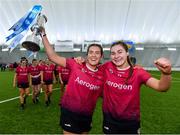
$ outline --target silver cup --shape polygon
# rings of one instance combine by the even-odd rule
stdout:
[[[37,18],[37,20],[35,24],[31,27],[32,34],[28,36],[27,35],[26,42],[25,40],[22,44],[22,46],[28,50],[35,52],[39,51],[40,50],[40,46],[39,45],[41,41],[40,34],[40,27],[44,27],[44,25],[47,21],[47,17],[45,15],[41,14],[39,14]]]

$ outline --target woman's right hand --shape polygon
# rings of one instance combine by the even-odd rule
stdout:
[[[41,37],[45,34],[46,34],[45,28],[41,26],[40,25],[39,29]]]

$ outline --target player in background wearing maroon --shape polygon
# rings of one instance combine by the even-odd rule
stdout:
[[[63,133],[66,134],[88,134],[91,128],[92,116],[96,105],[97,99],[101,96],[104,82],[104,75],[102,71],[97,66],[102,58],[103,52],[101,45],[97,44],[91,44],[88,49],[87,52],[87,60],[85,64],[80,65],[75,62],[75,60],[70,58],[68,59],[65,58],[56,54],[52,48],[46,36],[45,31],[46,30],[42,29],[42,40],[49,58],[52,61],[57,64],[70,69],[70,75],[66,89],[62,99],[61,106],[61,111],[60,124],[63,129]]]
[[[57,66],[58,75],[60,84],[60,106],[61,104],[61,100],[65,90],[65,86],[69,83],[68,82],[70,71],[68,68],[60,66]]]
[[[140,127],[140,88],[142,84],[154,89],[159,92],[163,92],[167,91],[170,87],[171,81],[171,64],[169,60],[165,58],[161,58],[157,59],[154,63],[156,67],[160,70],[161,74],[160,80],[153,77],[146,71],[142,68],[134,68],[130,61],[129,57],[128,48],[124,42],[120,41],[113,43],[110,49],[110,53],[111,61],[104,64],[103,67],[105,71],[105,77],[106,75],[103,94],[103,112],[104,116],[103,123],[103,130],[105,134],[137,134]]]
[[[42,82],[43,84],[45,95],[45,102],[46,106],[49,106],[50,102],[51,104],[51,99],[53,84],[56,80],[55,79],[54,71],[55,69],[55,65],[50,62],[48,58],[47,60],[46,58],[45,65],[44,64],[41,70],[41,76],[42,74],[41,79],[44,81]]]
[[[15,73],[13,83],[13,87],[16,87],[16,84],[19,89],[20,95],[20,105],[21,109],[24,109],[26,103],[26,99],[29,95],[29,76],[27,64],[27,60],[25,59],[21,59],[19,66],[17,67]]]
[[[40,66],[39,68],[37,59],[33,59],[32,61],[32,65],[30,67],[29,65],[30,80],[30,84],[32,87],[32,99],[33,103],[38,103],[39,101],[40,87],[41,81],[41,77]]]

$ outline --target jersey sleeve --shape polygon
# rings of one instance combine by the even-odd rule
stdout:
[[[19,72],[19,68],[18,66],[15,70],[15,73],[18,73]]]
[[[58,73],[60,72],[60,68],[62,67],[58,66],[57,65],[56,70]]]
[[[42,66],[40,66],[40,71],[44,71],[45,67],[44,65]]]
[[[54,70],[55,72],[55,65],[53,64],[51,66],[53,71]]]
[[[142,68],[143,69],[138,69],[139,71],[139,75],[141,82],[141,83],[145,84],[148,80],[149,79],[151,78],[151,74],[149,72]]]
[[[67,58],[66,61],[66,68],[70,69],[71,71],[76,65],[77,67],[77,64],[74,59],[70,58]]]

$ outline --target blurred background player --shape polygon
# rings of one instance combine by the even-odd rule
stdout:
[[[69,83],[68,82],[70,71],[68,68],[60,66],[58,66],[57,69],[59,78],[60,86],[60,103],[59,103],[61,106],[61,100],[65,90],[65,86]]]
[[[39,102],[40,87],[41,81],[41,77],[40,66],[39,68],[37,59],[33,59],[32,61],[32,65],[29,67],[30,79],[30,85],[32,85],[32,99],[33,103],[35,103]]]
[[[29,95],[29,75],[28,71],[27,62],[28,62],[26,58],[25,60],[24,58],[20,60],[20,64],[19,65],[16,69],[14,77],[13,86],[14,88],[16,85],[17,84],[18,89],[19,87],[20,97],[20,105],[21,109],[24,109],[24,105],[26,104],[26,99]]]
[[[43,65],[41,70],[42,70],[41,74],[43,75],[41,77],[43,78],[40,80],[43,80],[43,84],[45,95],[45,102],[46,106],[49,106],[50,102],[51,104],[51,100],[50,98],[52,94],[53,82],[57,81],[55,79],[54,69],[55,71],[55,65],[50,62],[48,58],[47,60],[46,58],[45,65]]]

